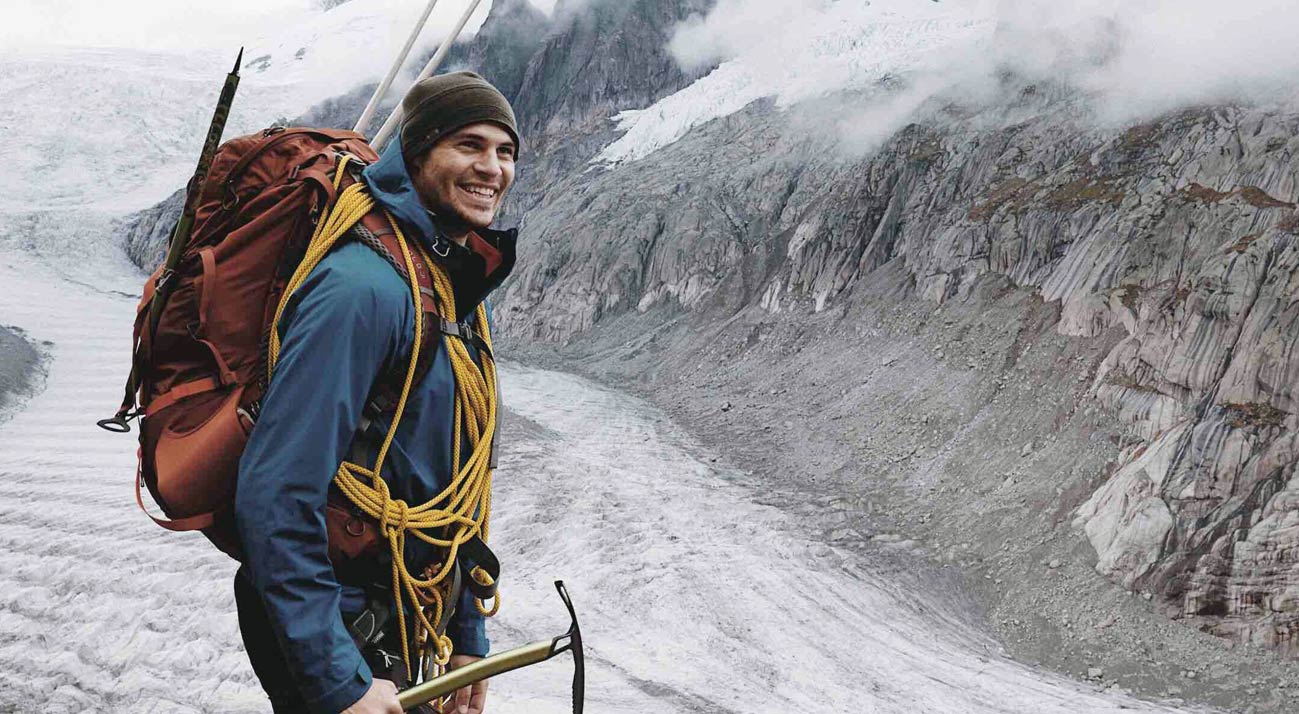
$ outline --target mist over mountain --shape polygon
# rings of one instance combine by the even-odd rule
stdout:
[[[1293,632],[1299,627],[1299,265],[1299,114],[1292,100],[1293,58],[1240,59],[1254,27],[1268,38],[1291,27],[1268,3],[1246,3],[1218,26],[1210,3],[1085,3],[1046,12],[1040,4],[658,0],[564,2],[548,16],[523,0],[497,1],[479,33],[454,52],[450,66],[479,70],[511,97],[523,128],[520,177],[502,221],[522,224],[520,265],[499,298],[497,312],[509,349],[643,391],[763,480],[777,501],[817,502],[815,531],[840,546],[871,548],[875,532],[904,532],[931,561],[961,569],[1012,654],[1079,676],[1101,662],[1112,681],[1148,695],[1283,712],[1294,701],[1274,684],[1295,681]],[[138,263],[153,262],[180,197],[134,218],[125,234]],[[306,111],[304,122],[348,127],[371,93],[363,86]],[[1242,690],[1247,675],[1268,683]]]

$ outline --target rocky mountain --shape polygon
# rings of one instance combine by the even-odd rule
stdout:
[[[765,100],[703,125],[640,160],[612,165],[590,160],[619,133],[610,118],[621,110],[645,107],[693,82],[664,49],[676,23],[712,5],[702,0],[636,0],[558,9],[544,37],[525,31],[536,20],[521,3],[501,3],[460,60],[510,89],[524,128],[525,163],[508,217],[525,216],[520,265],[499,300],[500,327],[519,351],[641,387],[720,440],[730,439],[754,470],[780,473],[794,493],[832,493],[844,522],[889,523],[925,536],[946,559],[998,577],[1027,576],[1050,543],[1070,554],[1086,543],[1086,564],[1125,589],[1145,593],[1162,614],[1233,641],[1292,653],[1299,620],[1299,489],[1293,482],[1299,458],[1299,170],[1299,114],[1239,106],[1197,107],[1131,126],[1107,127],[1087,119],[1086,96],[1007,78],[1009,99],[993,107],[935,105],[871,152],[847,150],[824,122],[862,99],[840,94],[783,108]],[[132,244],[156,245],[157,227],[142,217],[132,229]],[[1010,608],[1021,585],[1011,582],[990,602]],[[338,117],[369,95],[362,90],[328,110]],[[888,514],[860,503],[892,504]]]
[[[694,325],[781,312],[816,312],[847,304],[882,281],[903,283],[899,296],[910,300],[976,302],[989,285],[1031,293],[1059,307],[1058,333],[1091,341],[1124,331],[1095,372],[1086,376],[1094,398],[1135,436],[1075,517],[1099,555],[1098,570],[1135,589],[1150,589],[1214,632],[1286,648],[1297,620],[1294,509],[1289,483],[1299,458],[1295,440],[1299,281],[1299,214],[1295,210],[1299,116],[1226,108],[1187,112],[1121,131],[1101,132],[1073,125],[1060,111],[993,132],[959,121],[910,126],[868,159],[845,163],[826,158],[827,148],[783,133],[762,109],[715,123],[638,164],[565,182],[529,215],[530,253],[507,290],[502,315],[511,332],[532,340],[577,341],[628,314],[657,312],[663,325],[684,314]]]

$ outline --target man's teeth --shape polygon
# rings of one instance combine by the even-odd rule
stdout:
[[[497,191],[493,189],[482,188],[478,187],[461,187],[468,192],[472,194],[486,198],[493,198],[497,195]]]

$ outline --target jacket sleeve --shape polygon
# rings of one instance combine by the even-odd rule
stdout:
[[[473,596],[467,588],[463,588],[455,612],[447,628],[447,635],[452,641],[454,654],[461,654],[481,657],[485,657],[490,649],[485,630],[485,619],[477,610]]]
[[[362,697],[371,684],[371,673],[350,637],[340,614],[341,591],[328,556],[324,511],[330,482],[352,443],[370,387],[391,354],[399,354],[402,322],[413,312],[382,280],[366,280],[364,273],[330,262],[337,252],[316,268],[287,307],[279,325],[282,338],[280,355],[258,422],[240,462],[234,518],[246,552],[245,567],[264,604],[274,631],[299,690],[312,712],[337,713]]]

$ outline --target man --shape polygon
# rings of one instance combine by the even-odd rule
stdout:
[[[363,652],[355,640],[358,615],[392,606],[388,566],[336,569],[329,556],[325,512],[335,471],[345,459],[370,464],[352,456],[359,443],[365,460],[377,455],[363,413],[375,382],[394,365],[404,365],[412,349],[415,314],[409,285],[383,256],[360,241],[348,241],[326,256],[290,301],[279,324],[282,351],[241,463],[234,516],[247,557],[234,582],[241,631],[253,668],[277,712],[400,713],[396,693],[406,669],[392,654],[402,652],[392,624],[384,641]],[[477,75],[462,71],[417,82],[404,99],[405,120],[400,135],[362,175],[371,194],[446,271],[453,285],[457,315],[443,317],[463,322],[514,267],[516,233],[487,230],[513,180],[519,142],[514,112],[498,90]],[[442,491],[460,464],[451,464],[454,381],[446,350],[439,346],[427,373],[410,396],[382,473],[394,497],[416,505]],[[455,650],[448,667],[455,669],[488,654],[483,619],[466,591],[446,630]],[[456,692],[453,712],[479,714],[485,706],[486,682]],[[412,537],[406,541],[406,563],[413,573],[433,560],[432,547]]]

